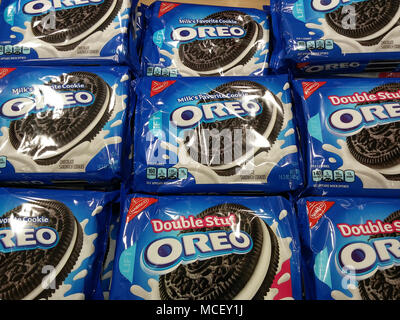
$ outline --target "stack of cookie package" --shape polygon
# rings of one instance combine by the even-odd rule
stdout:
[[[160,1],[145,4],[132,0],[4,0],[0,2],[0,256],[0,299],[99,300],[395,300],[400,298],[400,4],[399,0],[271,0],[256,8],[198,4]]]

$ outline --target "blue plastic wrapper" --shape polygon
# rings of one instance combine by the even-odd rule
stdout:
[[[162,300],[166,299],[181,300],[223,299],[260,300],[286,300],[301,299],[300,261],[297,229],[294,229],[294,210],[291,202],[282,197],[198,196],[155,196],[140,194],[132,194],[126,196],[122,203],[121,225],[117,243],[110,297],[111,300]]]
[[[198,193],[258,192],[271,194],[297,190],[302,186],[303,180],[301,161],[297,144],[296,124],[293,115],[288,77],[283,75],[263,77],[228,77],[158,78],[148,77],[137,80],[136,91],[137,99],[134,132],[134,163],[132,188],[135,192],[186,193]]]
[[[276,71],[283,72],[288,67],[298,74],[365,72],[372,71],[398,71],[400,67],[399,50],[399,31],[400,5],[395,1],[355,0],[338,0],[334,1],[316,0],[271,0],[271,14],[273,34],[273,45],[274,49],[271,58],[270,67]]]
[[[239,8],[155,1],[145,11],[145,22],[146,27],[143,37],[142,66],[142,76],[149,76],[186,77],[191,76],[264,76],[267,72],[269,57],[269,42],[270,32],[268,11],[246,8]]]
[[[400,92],[400,78],[381,78],[333,77],[329,78],[298,79],[293,82],[294,95],[296,100],[296,111],[299,125],[305,164],[306,186],[303,194],[310,195],[370,196],[395,197],[400,196],[400,187],[397,150],[399,146],[397,141],[398,115]]]
[[[21,63],[32,65],[58,64],[62,65],[71,64],[119,64],[127,62],[128,54],[128,31],[131,8],[131,4],[135,6],[138,1],[122,0],[59,1],[41,0],[21,0],[17,1],[7,0],[1,2],[0,10],[3,14],[0,18],[0,63],[4,65],[13,65]]]
[[[1,130],[0,165],[0,181],[4,184],[56,185],[60,183],[75,183],[103,185],[121,181],[130,171],[128,156],[131,143],[128,132],[133,111],[129,98],[131,88],[130,73],[127,67],[25,67],[1,68],[0,126]]]
[[[399,213],[400,203],[399,199],[348,197],[307,197],[298,201],[299,231],[302,242],[302,270],[306,299],[313,300],[377,300],[390,301],[399,299],[398,273],[399,269],[400,222]]]
[[[118,194],[114,192],[107,192],[75,190],[28,189],[0,188],[1,209],[0,216],[0,242],[1,278],[0,299],[5,300],[27,300],[38,299],[61,300],[82,300],[103,299],[100,283],[100,276],[106,249],[112,208],[112,204]]]

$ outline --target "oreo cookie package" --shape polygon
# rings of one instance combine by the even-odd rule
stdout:
[[[319,0],[271,0],[271,11],[274,34],[274,52],[271,59],[271,68],[276,70],[285,69],[285,64],[289,64],[295,72],[304,74],[321,73],[338,73],[372,71],[399,71],[400,63],[399,55],[400,51],[400,0],[337,0],[333,1]]]
[[[81,300],[102,299],[102,293],[99,289],[102,264],[106,249],[111,212],[111,204],[116,195],[112,193],[105,193],[101,192],[39,189],[10,189],[0,188],[0,195],[0,300],[32,300],[36,299],[63,300]]]
[[[374,198],[356,198],[311,197],[302,199],[298,203],[300,234],[302,241],[303,272],[306,298],[312,300],[380,300],[387,301],[400,299],[400,273],[398,248],[400,244],[400,201],[396,199]]]
[[[302,184],[297,143],[296,127],[293,117],[290,90],[287,76],[269,76],[265,77],[229,77],[157,78],[147,77],[139,80],[136,86],[137,101],[134,134],[134,171],[133,188],[135,192],[186,193],[199,192],[204,193],[210,192],[223,193],[240,191],[278,193],[297,189]]]
[[[269,19],[266,11],[256,9],[213,6],[156,1],[145,10],[145,21],[146,27],[143,44],[142,63],[142,74],[149,76],[168,76],[172,77],[187,76],[244,76],[248,75],[259,76],[266,74],[269,58]]]
[[[306,160],[306,194],[319,195],[353,195],[392,196],[396,197],[400,195],[400,146],[399,136],[400,124],[399,120],[400,98],[400,78],[350,78],[315,79],[299,79],[294,81],[294,90],[297,101],[299,125],[304,143],[304,152]]]
[[[103,68],[97,67],[85,68],[81,67],[19,67],[15,68],[1,68],[0,88],[1,92],[0,103],[0,182],[5,183],[25,183],[38,184],[77,183],[102,184],[122,180],[124,167],[122,164],[129,151],[129,137],[127,133],[131,112],[129,104],[130,77],[128,68],[122,67]]]
[[[118,237],[110,297],[114,300],[277,300],[301,299],[298,235],[293,227],[294,212],[289,201],[281,197],[226,197],[190,196],[151,196],[140,194],[127,195],[123,203],[120,232]]]
[[[0,62],[13,64],[23,62],[41,64],[45,61],[61,64],[70,63],[122,63],[126,62],[128,55],[128,30],[131,8],[136,6],[137,1],[123,0],[88,0],[82,1],[74,0],[70,1],[48,0],[2,0],[0,6],[0,10],[2,14],[0,18]]]

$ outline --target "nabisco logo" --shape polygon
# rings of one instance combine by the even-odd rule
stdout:
[[[315,201],[311,202],[307,201],[307,209],[309,220],[309,225],[311,229],[329,209],[333,206],[334,202],[332,201]]]
[[[4,77],[16,69],[17,68],[0,68],[0,79]]]
[[[302,84],[303,89],[304,97],[306,100],[316,91],[321,87],[327,83],[325,82],[307,82],[303,81]]]
[[[128,222],[135,218],[136,216],[148,207],[159,200],[152,198],[133,198],[130,205],[126,220],[126,222]]]
[[[172,10],[176,7],[180,5],[181,4],[169,3],[163,2],[160,4],[160,8],[159,12],[158,17],[159,18],[165,14]]]
[[[165,81],[161,82],[157,81],[152,81],[151,86],[151,97],[152,97],[160,93],[168,87],[175,83],[177,81],[175,80],[168,80],[170,81]]]

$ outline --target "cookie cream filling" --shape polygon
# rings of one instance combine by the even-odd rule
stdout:
[[[199,71],[200,76],[201,75],[212,75],[216,73],[226,72],[236,66],[241,60],[245,58],[247,54],[251,51],[254,46],[256,45],[259,34],[263,31],[259,24],[256,21],[257,27],[252,39],[246,49],[232,62],[226,65],[220,67],[216,69],[208,71]]]
[[[113,5],[108,9],[107,13],[103,15],[103,17],[96,22],[93,26],[79,35],[73,38],[66,39],[64,42],[60,43],[55,43],[54,46],[58,46],[69,45],[73,44],[84,39],[90,35],[107,20],[117,5],[118,1],[113,1]]]
[[[246,284],[234,299],[235,300],[249,300],[253,298],[259,290],[260,286],[263,282],[267,274],[270,263],[272,253],[271,240],[271,235],[264,222],[260,221],[262,225],[263,241],[262,248],[257,264],[251,277]]]
[[[78,223],[75,218],[74,225],[74,229],[72,239],[65,253],[62,258],[56,266],[49,266],[54,267],[53,271],[46,275],[45,273],[40,285],[37,287],[21,300],[33,300],[45,290],[48,290],[53,283],[55,287],[56,278],[62,270],[67,263],[73,251],[78,238]]]
[[[267,128],[263,135],[257,134],[259,133],[254,134],[254,130],[252,130],[253,137],[252,138],[256,141],[254,147],[257,147],[257,150],[251,150],[247,152],[243,155],[231,163],[217,166],[210,167],[214,170],[222,170],[231,169],[232,167],[241,166],[247,161],[255,155],[260,148],[270,148],[272,147],[269,143],[268,139],[275,126],[277,118],[278,112],[278,107],[273,106],[273,111]],[[275,103],[275,98],[271,96],[271,99],[267,98],[268,101],[274,101]],[[263,97],[266,98],[266,96]]]
[[[57,150],[56,151],[50,150],[52,151],[47,151],[39,155],[36,155],[32,158],[35,160],[44,160],[58,155],[70,150],[71,149],[76,146],[82,141],[82,137],[84,137],[90,133],[96,126],[100,121],[110,104],[111,98],[112,100],[110,89],[107,84],[107,93],[106,97],[105,102],[93,121],[87,125],[87,127],[76,137],[71,141],[65,145],[60,147],[56,146]],[[52,146],[55,142],[50,139],[48,146]]]
[[[382,168],[376,169],[378,172],[384,175],[396,175],[400,174],[400,164],[397,164],[397,165],[387,168]]]

